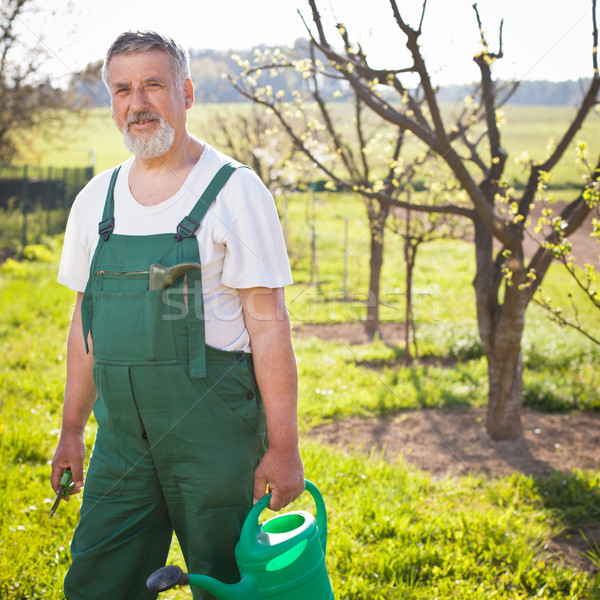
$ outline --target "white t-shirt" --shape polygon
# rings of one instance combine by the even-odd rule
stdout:
[[[249,336],[245,326],[238,289],[257,287],[277,288],[292,284],[291,271],[279,220],[273,198],[255,173],[249,169],[241,168],[234,172],[209,209],[196,233],[199,245],[205,317],[205,336],[207,344],[221,350],[250,351]],[[204,151],[184,183],[175,195],[153,206],[143,206],[136,201],[129,188],[129,174],[134,161],[134,156],[123,163],[114,189],[115,209],[115,233],[129,235],[148,235],[175,232],[177,224],[189,213],[220,167],[232,160],[204,142]],[[96,175],[79,194],[73,204],[67,224],[58,277],[58,282],[78,292],[84,292],[87,282],[92,258],[98,242],[98,224],[101,220],[112,169]]]

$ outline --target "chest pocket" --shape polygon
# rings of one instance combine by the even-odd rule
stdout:
[[[99,273],[97,277],[94,304],[94,323],[92,327],[95,360],[100,363],[109,364],[173,364],[177,362],[174,331],[175,321],[187,318],[182,288],[177,287],[160,290],[148,290],[148,273]]]

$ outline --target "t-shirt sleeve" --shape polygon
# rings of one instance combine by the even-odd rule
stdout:
[[[90,265],[98,240],[98,224],[101,220],[108,183],[113,169],[97,174],[84,188],[77,196],[71,208],[66,228],[57,281],[75,291],[84,292],[89,276]]]
[[[57,281],[75,291],[81,292],[85,291],[89,275],[90,265],[98,240],[98,223],[101,219],[103,204],[103,197],[98,195],[98,190],[105,194],[106,183],[104,175],[99,175],[80,192],[72,206],[67,223],[58,274]]]
[[[221,279],[221,283],[229,287],[239,289],[258,287],[279,288],[293,283],[292,275],[282,230],[274,201],[270,193],[258,178],[254,174],[246,178],[248,199],[227,228],[225,257]]]
[[[89,275],[89,257],[85,247],[84,235],[78,206],[74,204],[69,216],[66,228],[57,281],[75,291],[84,292]]]

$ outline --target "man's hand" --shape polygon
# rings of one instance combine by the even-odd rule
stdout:
[[[51,484],[56,493],[59,488],[61,477],[67,468],[71,469],[74,487],[70,493],[73,494],[79,493],[84,484],[84,479],[83,468],[86,450],[85,442],[83,433],[79,434],[70,434],[63,431],[52,461]],[[68,495],[63,498],[68,501]]]
[[[254,504],[268,492],[272,494],[269,506],[271,510],[277,511],[294,501],[304,491],[304,478],[302,461],[296,446],[289,449],[280,450],[276,448],[269,448],[255,471],[254,480]]]

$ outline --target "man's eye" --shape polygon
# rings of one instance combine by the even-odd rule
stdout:
[[[126,94],[129,90],[129,88],[119,88],[115,90],[115,94],[121,96]]]

